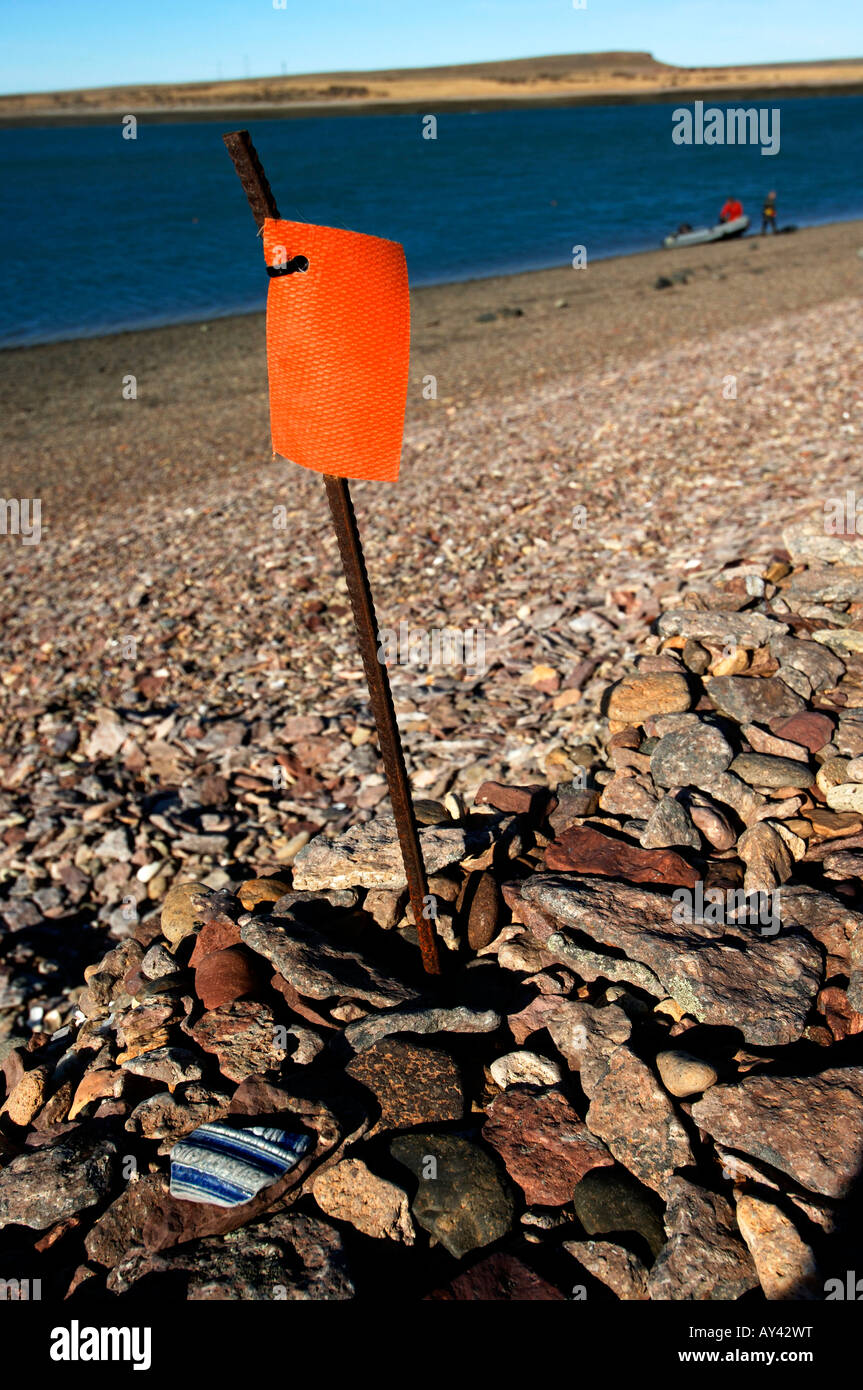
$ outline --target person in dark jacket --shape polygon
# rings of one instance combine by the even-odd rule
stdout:
[[[761,234],[764,235],[769,231],[775,234],[776,230],[776,192],[770,191],[765,199],[762,210],[762,217]]]

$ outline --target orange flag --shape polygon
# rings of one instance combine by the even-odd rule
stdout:
[[[263,231],[264,253],[271,278],[267,306],[267,351],[273,452],[315,471],[349,479],[397,480],[399,470],[409,367],[410,317],[407,271],[403,247],[398,243],[342,229],[266,218]]]

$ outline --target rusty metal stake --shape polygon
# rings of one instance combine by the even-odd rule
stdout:
[[[323,475],[347,585],[401,851],[425,972],[436,975],[441,972],[433,921],[424,916],[429,888],[386,666],[378,655],[378,631],[373,600],[348,483],[344,478]],[[223,138],[249,202],[259,230],[266,218],[280,218],[276,202],[248,131],[242,130],[225,134]]]

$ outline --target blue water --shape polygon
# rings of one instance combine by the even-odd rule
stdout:
[[[422,117],[405,115],[253,122],[250,128],[285,217],[344,226],[404,242],[414,285],[568,264],[573,244],[584,244],[589,259],[653,248],[680,222],[712,223],[728,192],[739,196],[758,227],[763,194],[778,191],[780,221],[808,224],[863,216],[863,96],[731,104],[780,106],[782,148],[771,158],[755,147],[674,145],[671,104],[442,114],[436,141],[422,139]],[[118,126],[0,130],[0,346],[59,339],[261,309],[267,284],[251,214],[220,138],[230,121],[139,126],[137,141],[124,140]]]

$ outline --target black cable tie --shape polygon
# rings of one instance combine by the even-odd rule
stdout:
[[[266,267],[268,276],[273,277],[291,274],[298,272],[304,272],[308,270],[309,262],[306,256],[299,254],[283,265],[269,265]]]

